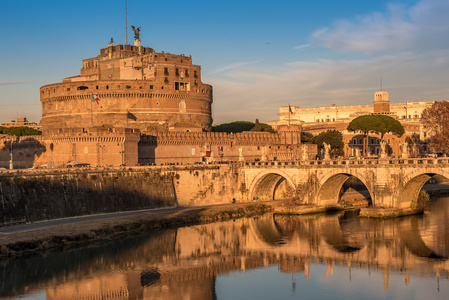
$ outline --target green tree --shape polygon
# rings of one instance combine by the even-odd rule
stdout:
[[[361,132],[364,137],[363,152],[364,156],[366,155],[367,141],[367,135],[370,133],[379,134],[382,141],[385,134],[390,133],[400,137],[405,133],[404,129],[401,123],[395,119],[389,116],[383,115],[364,115],[356,118],[351,121],[347,128],[348,132]]]
[[[325,142],[331,146],[331,151],[334,153],[338,153],[342,151],[344,146],[343,137],[342,133],[340,131],[336,130],[327,130],[326,132],[322,132],[318,135],[314,136],[312,140],[313,144],[317,144],[319,148],[323,148],[324,147],[323,143]]]
[[[261,131],[274,133],[275,132],[272,128],[272,127],[268,125],[263,123],[259,123],[258,122],[258,119],[256,119],[256,123],[245,121],[237,121],[229,123],[225,123],[218,125],[212,127],[212,131],[215,132],[220,132],[237,133],[245,131]],[[256,125],[260,130],[255,130]],[[259,126],[257,126],[257,122],[259,124]]]
[[[429,143],[435,152],[449,153],[449,101],[435,101],[432,106],[427,108],[422,112],[421,119],[425,129],[427,131]]]
[[[313,143],[313,139],[314,137],[312,133],[306,132],[302,131],[304,132],[301,132],[301,143],[304,143],[309,144]]]
[[[41,135],[42,133],[41,131],[28,127],[24,126],[14,127],[6,127],[0,126],[0,132],[1,134],[5,134],[17,136],[24,136]]]

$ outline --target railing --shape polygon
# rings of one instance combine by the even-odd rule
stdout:
[[[429,165],[436,167],[449,167],[449,157],[445,157],[443,158],[413,158],[403,159],[399,158],[391,159],[362,159],[340,160],[309,160],[287,161],[250,162],[241,162],[242,166],[253,168],[285,168],[306,167],[310,167],[314,166],[319,167],[340,167],[363,166],[378,166],[380,165],[393,167],[394,166],[399,165],[403,167],[407,165],[415,167],[425,167]]]

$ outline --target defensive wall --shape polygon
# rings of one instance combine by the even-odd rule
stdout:
[[[0,135],[0,168],[10,169],[11,153],[12,152],[13,159],[13,168],[17,168],[21,169],[33,167],[36,160],[45,153],[46,149],[43,137],[39,135],[40,136],[27,136],[19,137],[7,135]]]
[[[297,141],[300,137],[300,131],[292,133],[279,133],[275,134],[266,132],[247,132],[237,133],[211,132],[157,132],[147,135],[142,135],[139,145],[139,160],[140,164],[154,163],[158,165],[167,163],[180,164],[178,163],[189,164],[204,161],[208,162],[251,161],[277,160],[292,159],[294,153],[298,156],[305,152],[301,149],[306,148],[307,158],[314,158],[317,153],[316,145],[298,145]],[[298,135],[293,144],[291,141],[292,135]]]

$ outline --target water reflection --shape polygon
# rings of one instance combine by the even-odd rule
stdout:
[[[384,221],[360,219],[352,212],[315,216],[267,216],[170,230],[148,236],[129,239],[105,245],[76,249],[2,262],[0,266],[1,287],[0,297],[15,298],[30,295],[40,299],[227,299],[241,286],[250,286],[256,277],[261,292],[265,286],[279,282],[277,298],[288,298],[301,284],[301,293],[315,294],[332,286],[340,287],[330,295],[336,299],[340,292],[343,298],[355,298],[361,295],[350,296],[341,286],[352,282],[355,273],[361,278],[371,274],[380,280],[357,283],[359,290],[370,289],[374,283],[380,291],[389,291],[387,297],[395,298],[398,278],[404,283],[416,282],[413,286],[406,286],[408,293],[414,289],[421,289],[431,279],[448,292],[449,254],[449,199],[443,197],[431,205],[424,215]],[[246,291],[244,299],[269,299],[268,292],[249,297]],[[317,284],[303,285],[299,280],[308,280]],[[285,275],[291,276],[291,282],[286,282]],[[256,274],[248,279],[245,274]],[[230,282],[232,286],[222,289]]]

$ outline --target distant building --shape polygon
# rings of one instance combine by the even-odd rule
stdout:
[[[346,129],[350,122],[358,116],[372,114],[381,114],[388,115],[398,120],[404,126],[405,132],[404,136],[400,138],[387,134],[384,138],[387,142],[387,150],[390,155],[400,156],[407,152],[412,156],[416,156],[427,149],[419,142],[427,138],[427,134],[421,122],[421,115],[424,109],[431,106],[434,101],[407,102],[401,103],[390,103],[388,92],[384,91],[379,91],[374,93],[374,99],[373,104],[367,105],[362,105],[340,106],[334,105],[309,108],[303,108],[292,105],[288,105],[280,107],[279,112],[279,120],[268,122],[275,130],[279,125],[294,124],[301,125],[304,132],[308,132],[315,134],[333,129],[342,132],[345,144],[345,155],[356,155],[357,149],[361,149],[363,144],[363,136],[349,132]],[[372,155],[378,155],[380,148],[380,137],[376,135],[371,135],[368,139],[368,153]],[[407,151],[402,148],[406,145],[409,149]]]
[[[25,118],[27,117],[17,117],[17,120],[11,120],[10,122],[0,123],[0,126],[5,127],[29,127],[37,130],[41,130],[42,129],[42,125],[40,123],[34,122],[30,122]]]

